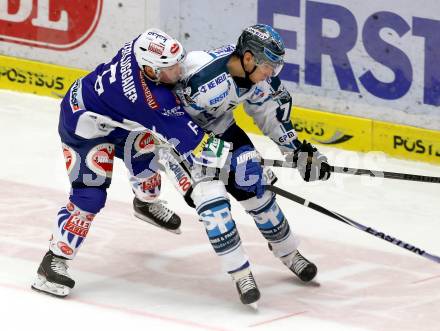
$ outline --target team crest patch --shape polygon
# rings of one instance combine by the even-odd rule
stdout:
[[[63,151],[63,153],[65,161],[66,169],[69,175],[72,170],[76,162],[76,153],[72,148],[65,144],[62,145]]]
[[[115,149],[113,144],[104,143],[96,146],[91,149],[87,155],[86,160],[87,166],[94,172],[99,175],[107,177],[111,177],[112,176],[114,156],[115,156]]]
[[[134,146],[136,152],[141,154],[145,154],[153,152],[155,149],[155,144],[156,142],[154,136],[149,132],[145,132],[138,135],[135,141]]]

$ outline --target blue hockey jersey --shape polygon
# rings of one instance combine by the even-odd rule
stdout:
[[[145,128],[156,132],[168,141],[171,139],[178,152],[184,154],[195,149],[206,137],[203,131],[193,122],[182,107],[179,100],[169,86],[155,83],[146,78],[137,64],[133,49],[136,39],[125,44],[109,63],[100,64],[94,71],[74,83],[62,101],[59,130],[61,134],[65,133],[76,136],[80,139],[91,139],[103,137],[114,138],[127,136],[128,131],[137,131]]]

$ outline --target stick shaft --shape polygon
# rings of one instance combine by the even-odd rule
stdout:
[[[292,193],[275,186],[267,185],[266,189],[284,197],[290,200],[312,209],[328,216],[348,225],[370,234],[374,236],[382,239],[397,246],[405,249],[418,255],[440,264],[440,257],[429,253],[424,250],[403,241],[395,237],[386,234],[382,232],[369,227],[352,220],[347,217],[337,213],[329,210],[319,205],[309,201]]]
[[[392,179],[398,179],[403,180],[423,182],[434,183],[440,183],[440,177],[436,177],[419,175],[401,173],[382,171],[376,171],[368,169],[361,169],[344,167],[332,166],[331,169],[332,172],[337,173],[357,175],[367,175],[371,177],[380,177]]]
[[[367,169],[350,168],[348,167],[331,166],[330,169],[331,172],[336,173],[356,175],[367,175],[371,177],[378,177],[390,179],[397,179],[402,180],[422,182],[433,183],[440,183],[440,177],[436,177],[419,175],[400,173],[384,171],[379,171]],[[286,168],[296,168],[298,164],[294,161],[285,161],[269,159],[263,159],[260,163],[264,166],[268,166]]]

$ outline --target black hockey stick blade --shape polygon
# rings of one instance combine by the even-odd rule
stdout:
[[[391,179],[397,179],[402,180],[422,182],[431,183],[440,183],[440,177],[436,177],[420,175],[409,174],[392,172],[384,171],[379,171],[367,169],[361,169],[345,167],[334,166],[330,166],[330,171],[334,173],[348,174],[355,175],[363,175],[373,177],[377,177]],[[264,166],[269,166],[287,168],[296,168],[297,164],[295,160],[293,161],[287,161],[267,159],[263,159],[260,163]]]
[[[280,188],[272,185],[266,185],[266,189],[295,202],[319,212],[337,220],[348,225],[382,239],[397,246],[405,249],[418,255],[440,264],[440,257],[429,253],[422,249],[401,240],[395,237],[391,236],[367,226],[361,224],[342,215],[327,209],[321,206]]]

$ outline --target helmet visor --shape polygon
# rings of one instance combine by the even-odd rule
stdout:
[[[265,46],[263,49],[262,55],[264,56],[255,56],[255,61],[256,65],[262,67],[265,71],[271,69],[272,71],[271,77],[272,76],[273,77],[278,76],[282,69],[284,65],[284,60],[282,54],[281,56],[274,53],[267,48]]]

